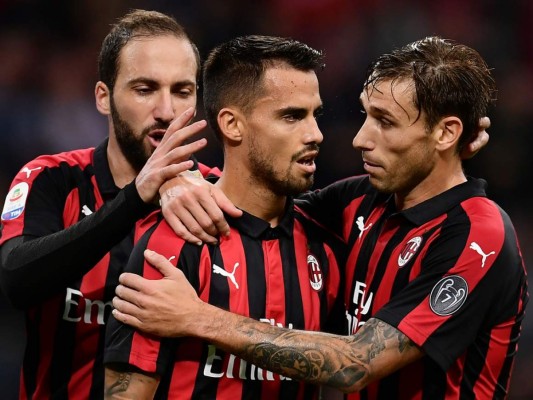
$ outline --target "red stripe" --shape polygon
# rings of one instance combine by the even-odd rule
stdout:
[[[511,343],[511,335],[516,322],[514,318],[491,329],[489,347],[485,359],[485,363],[478,379],[475,383],[473,390],[475,399],[492,398],[498,384],[498,379],[502,368],[507,358],[507,354]],[[510,382],[506,382],[506,390]]]
[[[369,261],[367,276],[364,282],[373,282],[376,271],[380,260],[383,254],[385,248],[397,230],[399,226],[389,227],[387,221],[382,229],[382,233],[380,234]],[[397,267],[389,269],[390,265],[387,265],[385,272],[381,280],[377,291],[374,295],[374,299],[371,306],[372,308],[370,315],[374,315],[376,311],[389,301],[393,283],[398,271]],[[363,299],[359,303],[359,309],[365,304],[367,299]],[[365,292],[370,295],[370,289]]]
[[[169,399],[191,399],[194,389],[194,383],[198,372],[203,373],[203,371],[199,371],[199,360],[201,360],[202,348],[202,342],[196,339],[188,338],[182,338],[176,352],[176,360],[172,375],[168,396]]]
[[[296,220],[293,228],[295,252],[297,258],[296,263],[304,315],[305,327],[306,330],[320,330],[320,299],[317,291],[313,290],[311,286],[309,266],[307,260],[308,251],[307,246],[307,238],[300,222]],[[322,270],[322,285],[326,284]]]
[[[219,246],[222,257],[227,254],[229,259],[223,258],[223,266],[228,273],[233,274],[239,287],[238,289],[228,276],[229,298],[229,306],[231,311],[247,316],[250,314],[249,309],[248,294],[246,257],[245,256],[243,243],[239,232],[232,229],[230,236],[232,238],[221,237]]]
[[[459,397],[464,371],[465,359],[466,355],[464,354],[458,358],[446,373],[446,390],[445,399],[455,400],[461,398]]]
[[[275,322],[286,326],[285,304],[285,294],[283,282],[284,282],[282,262],[279,246],[279,241],[275,240],[269,240],[262,243],[264,254],[264,258],[266,285],[266,309],[265,316],[269,319],[274,319]]]

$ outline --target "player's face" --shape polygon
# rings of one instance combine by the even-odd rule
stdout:
[[[287,67],[273,67],[266,70],[264,78],[264,92],[255,102],[253,108],[248,114],[246,120],[247,132],[248,160],[251,175],[256,182],[278,195],[295,195],[312,187],[316,167],[315,162],[323,137],[315,119],[322,107],[317,76],[314,72],[305,72]]]
[[[117,77],[110,103],[111,114],[116,138],[123,153],[133,167],[139,171],[158,145],[171,121],[190,107],[195,107],[197,98],[197,64],[194,51],[187,40],[169,35],[131,40],[120,52]]]
[[[361,93],[360,99],[367,118],[352,142],[355,149],[361,150],[365,170],[369,175],[371,184],[380,191],[397,194],[404,197],[415,193],[419,194],[427,189],[427,178],[434,168],[436,161],[435,143],[432,134],[426,131],[424,123],[425,117],[423,112],[417,120],[418,112],[413,102],[413,89],[411,80],[404,80],[391,85],[391,81],[380,82],[374,90],[370,87]]]

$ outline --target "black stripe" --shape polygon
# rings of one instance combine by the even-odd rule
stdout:
[[[241,239],[245,253],[247,274],[248,296],[248,304],[250,317],[258,320],[265,317],[266,307],[266,291],[267,293],[264,259],[264,254],[261,240],[255,240],[246,235],[242,235]],[[242,381],[242,399],[259,399],[261,396],[261,381],[247,379]],[[251,370],[250,363],[247,363],[246,376],[250,378]]]

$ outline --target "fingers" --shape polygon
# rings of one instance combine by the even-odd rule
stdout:
[[[216,203],[220,209],[229,215],[236,218],[242,216],[242,211],[233,204],[227,197],[222,190],[217,187],[213,187],[211,195]],[[225,220],[223,222],[227,224]]]
[[[194,244],[199,245],[198,246],[202,244],[202,239],[195,236],[181,223],[180,219],[176,217],[177,216],[166,207],[162,207],[162,212],[165,219],[175,233],[180,237],[186,241]]]
[[[185,127],[195,115],[195,107],[191,107],[186,110],[183,113],[173,120],[167,129],[161,141],[161,145],[162,144],[167,141],[172,137],[174,133]]]
[[[180,270],[173,266],[171,262],[163,256],[156,252],[147,249],[144,252],[145,259],[161,273],[165,277],[169,277],[176,274],[181,272]]]
[[[491,122],[489,117],[485,116],[485,117],[480,118],[479,125],[480,129],[483,130],[489,129],[491,125]]]
[[[116,308],[112,310],[113,317],[114,316],[118,321],[131,326],[137,329],[140,329],[142,325],[141,321],[137,318],[131,315],[122,313],[119,309]],[[113,300],[113,305],[115,302],[115,300]]]

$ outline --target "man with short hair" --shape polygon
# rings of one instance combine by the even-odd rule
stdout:
[[[251,35],[234,39],[220,45],[210,53],[204,65],[203,78],[206,116],[224,147],[224,172],[215,185],[243,212],[243,216],[230,220],[231,235],[215,244],[196,246],[178,237],[159,213],[154,214],[141,223],[137,237],[141,236],[132,253],[127,269],[150,279],[161,278],[160,274],[144,262],[143,251],[148,248],[159,252],[175,266],[184,272],[200,297],[212,304],[255,319],[265,324],[297,329],[342,333],[344,310],[340,293],[344,246],[341,240],[318,225],[293,206],[292,196],[309,189],[313,183],[315,163],[323,137],[316,120],[322,108],[316,71],[323,66],[321,53],[298,41],[270,36]],[[152,399],[158,389],[156,398],[173,399],[318,399],[318,387],[295,381],[248,363],[206,342],[193,338],[170,340],[143,334],[110,318],[106,335],[106,398]]]
[[[121,276],[113,313],[116,318],[148,332],[166,336],[193,336],[201,338],[256,364],[293,378],[335,387],[345,392],[360,392],[347,397],[355,399],[415,399],[506,398],[522,321],[528,298],[526,273],[515,231],[507,214],[486,196],[484,180],[467,177],[462,167],[461,150],[477,131],[477,123],[494,100],[495,85],[485,61],[474,49],[437,37],[427,37],[381,56],[371,66],[360,97],[366,120],[353,141],[354,148],[361,151],[367,175],[344,180],[307,195],[297,204],[317,220],[341,233],[349,247],[344,298],[347,308],[349,337],[290,330],[265,325],[202,302],[177,270],[171,268],[163,257],[151,251],[145,253],[147,261],[159,268],[165,279],[150,282],[130,274]]]
[[[198,51],[183,28],[172,18],[159,12],[136,10],[117,21],[103,42],[98,62],[100,78],[95,87],[96,107],[109,119],[109,137],[98,147],[39,157],[25,165],[15,177],[2,211],[0,247],[2,288],[13,306],[26,310],[27,340],[21,377],[20,398],[101,399],[104,379],[102,362],[105,326],[112,307],[111,302],[118,276],[133,247],[133,229],[136,221],[154,210],[159,188],[165,180],[191,167],[190,154],[206,145],[204,139],[183,146],[184,141],[205,127],[205,120],[187,125],[193,117],[197,99]]]

